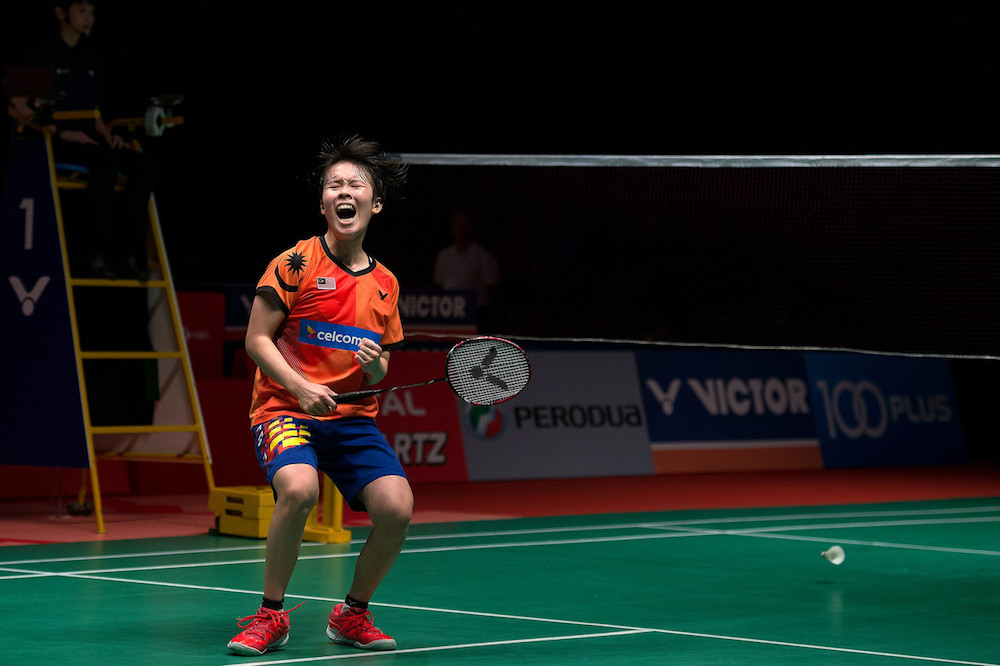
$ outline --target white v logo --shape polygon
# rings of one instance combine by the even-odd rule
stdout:
[[[50,280],[50,276],[43,276],[38,279],[30,292],[26,290],[21,280],[18,276],[9,276],[9,281],[22,306],[22,313],[26,316],[31,316],[35,308],[35,304],[39,299]]]
[[[681,384],[681,379],[673,379],[668,386],[668,390],[664,391],[658,382],[651,378],[646,380],[646,384],[657,400],[661,405],[664,414],[669,416],[673,414],[674,410],[674,406]]]

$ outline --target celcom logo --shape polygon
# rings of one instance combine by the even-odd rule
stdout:
[[[915,424],[949,423],[954,416],[947,394],[915,395],[889,394],[888,399],[874,382],[867,380],[855,382],[844,380],[838,382],[831,388],[827,381],[819,379],[816,383],[824,404],[829,438],[836,439],[840,434],[849,439],[878,439],[884,436],[891,425],[904,421]]]
[[[464,415],[467,426],[476,437],[485,440],[493,439],[501,434],[504,429],[504,421],[502,413],[494,406],[465,405]]]
[[[299,328],[299,342],[329,348],[356,351],[362,340],[366,338],[379,342],[381,336],[371,331],[364,329],[341,325],[337,325],[309,320],[301,320]]]

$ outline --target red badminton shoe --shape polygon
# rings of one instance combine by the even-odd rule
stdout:
[[[287,643],[289,636],[289,628],[290,624],[288,614],[298,606],[287,611],[280,611],[264,608],[262,605],[255,615],[245,617],[238,621],[238,626],[243,630],[228,643],[228,648],[238,654],[248,656],[259,656],[272,649],[280,648]]]
[[[347,645],[366,650],[394,650],[397,642],[373,625],[372,613],[364,609],[350,607],[343,603],[336,605],[331,613],[326,633],[333,642]]]

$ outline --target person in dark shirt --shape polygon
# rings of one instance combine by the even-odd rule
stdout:
[[[85,219],[80,227],[85,232],[70,235],[79,240],[79,246],[71,246],[71,257],[83,259],[87,268],[100,277],[113,278],[121,274],[144,279],[148,276],[146,265],[147,209],[153,178],[152,164],[141,152],[133,150],[125,139],[111,132],[104,118],[99,113],[95,116],[56,120],[44,127],[53,136],[53,151],[56,162],[83,166],[87,171]],[[109,96],[103,66],[97,53],[89,47],[88,40],[95,21],[95,7],[91,1],[58,3],[53,12],[59,23],[58,33],[27,54],[27,64],[53,66],[63,94],[54,107],[56,112],[99,112],[107,106]],[[22,121],[34,115],[29,99],[13,97],[10,101],[10,115]],[[123,210],[117,212],[114,194],[121,174],[126,178]]]

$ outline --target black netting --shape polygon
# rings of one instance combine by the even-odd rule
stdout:
[[[489,332],[518,336],[608,338],[688,343],[845,348],[947,354],[993,355],[1000,348],[1000,169],[967,167],[754,167],[750,168],[459,166],[412,165],[406,200],[376,237],[374,253],[395,269],[404,286],[430,285],[434,251],[447,244],[450,211],[465,207],[478,218],[478,238],[499,256],[503,273],[501,294],[490,314]]]

